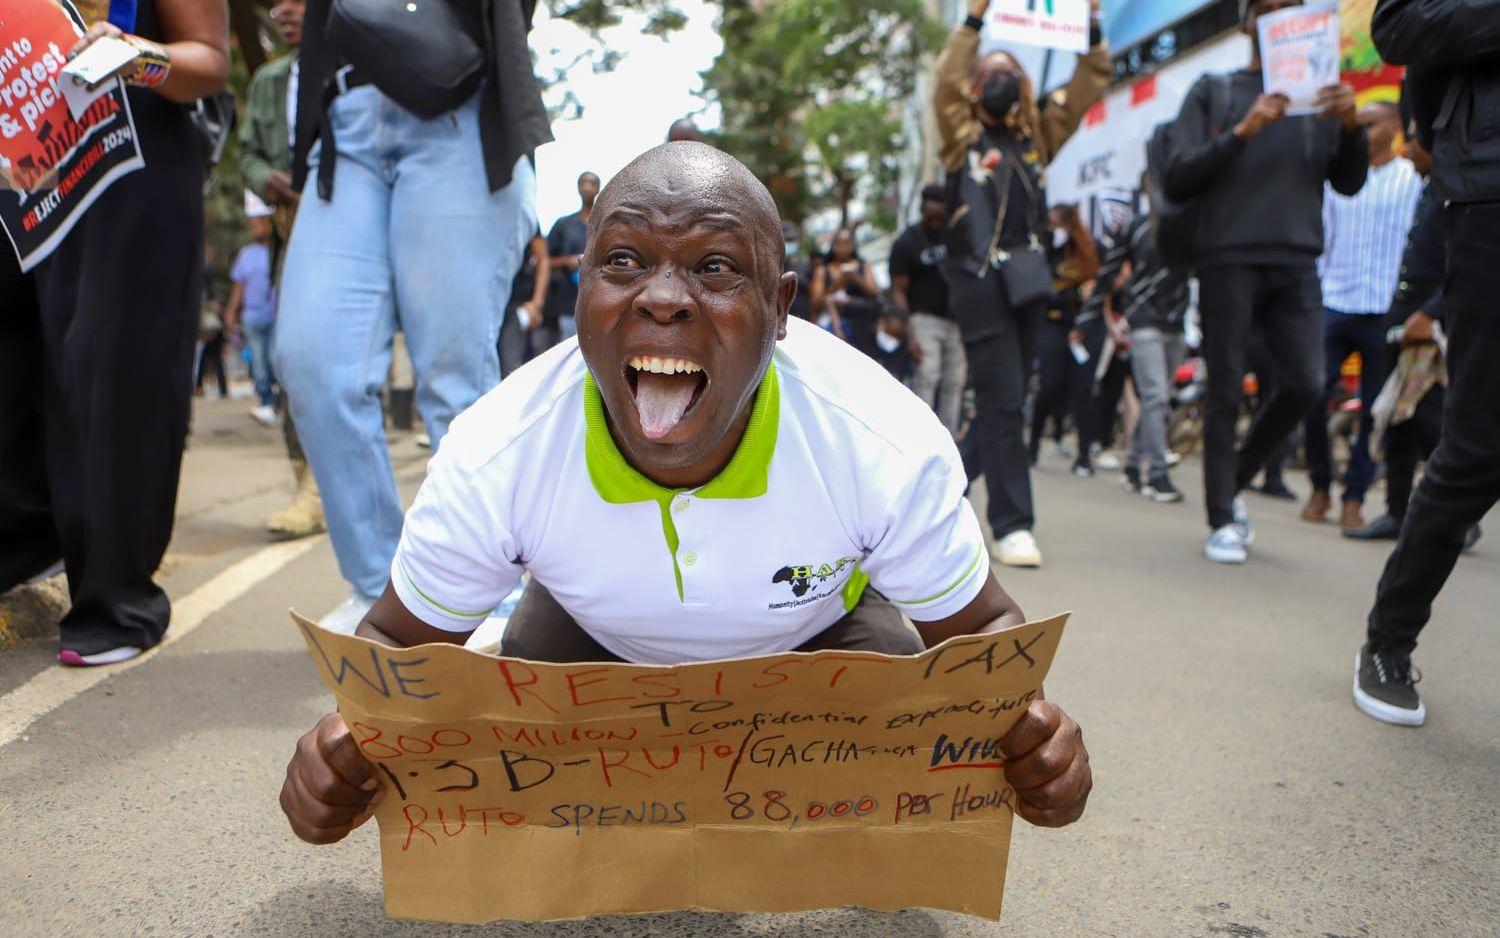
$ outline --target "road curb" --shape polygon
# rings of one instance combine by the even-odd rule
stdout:
[[[23,644],[57,636],[59,621],[70,605],[64,575],[58,575],[45,580],[22,585],[0,595],[0,651]]]

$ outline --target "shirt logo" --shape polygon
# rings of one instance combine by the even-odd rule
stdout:
[[[814,585],[824,583],[858,562],[858,557],[848,556],[831,563],[797,566],[782,566],[772,577],[772,583],[789,583],[794,596],[799,598],[804,596]]]

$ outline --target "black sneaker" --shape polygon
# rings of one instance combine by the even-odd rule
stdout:
[[[1129,465],[1124,468],[1122,475],[1122,483],[1127,491],[1133,493],[1140,493],[1142,488],[1142,483],[1140,470],[1138,466],[1133,465]]]
[[[1287,486],[1280,477],[1266,479],[1259,487],[1252,486],[1251,490],[1263,495],[1277,499],[1294,501],[1299,500],[1299,496]]]
[[[1182,502],[1184,496],[1173,484],[1165,472],[1153,474],[1141,489],[1141,493],[1155,502],[1164,504]]]
[[[1377,650],[1367,643],[1356,656],[1353,696],[1357,708],[1374,719],[1394,725],[1419,726],[1425,722],[1425,708],[1414,686],[1421,680],[1421,674],[1412,667],[1409,655],[1387,650]]]

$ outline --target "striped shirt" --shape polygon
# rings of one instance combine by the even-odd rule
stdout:
[[[1325,248],[1319,264],[1325,307],[1345,314],[1382,315],[1387,312],[1397,287],[1404,248],[1424,182],[1409,160],[1399,157],[1380,167],[1371,167],[1364,187],[1354,197],[1343,196],[1326,187],[1324,205]]]

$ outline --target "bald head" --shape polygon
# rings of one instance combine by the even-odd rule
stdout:
[[[745,165],[727,153],[702,143],[682,141],[663,144],[643,153],[616,175],[600,194],[590,226],[590,239],[615,211],[645,214],[670,206],[691,206],[693,214],[733,223],[755,241],[757,257],[757,275],[767,291],[774,292],[782,270],[784,252],[780,214],[768,189]]]

